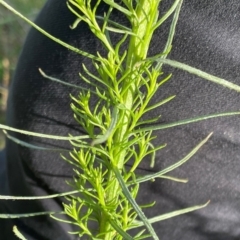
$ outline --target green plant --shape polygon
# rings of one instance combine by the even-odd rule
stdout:
[[[151,224],[175,216],[204,207],[206,204],[185,209],[147,219],[144,214],[143,208],[152,207],[155,203],[148,203],[144,206],[139,206],[136,202],[137,194],[141,183],[159,177],[182,181],[166,174],[185,163],[209,138],[211,134],[203,140],[184,158],[173,165],[157,173],[141,177],[136,175],[135,171],[141,162],[149,155],[154,165],[155,153],[166,145],[154,146],[151,141],[154,137],[154,131],[203,120],[214,117],[235,115],[240,113],[238,112],[215,114],[163,125],[157,124],[158,118],[152,119],[145,119],[145,114],[172,100],[176,96],[171,96],[152,105],[150,103],[152,98],[171,76],[163,77],[162,65],[167,64],[185,70],[226,87],[240,91],[240,87],[229,82],[186,65],[166,58],[171,49],[172,41],[183,0],[176,0],[164,16],[159,17],[158,11],[160,0],[139,0],[135,2],[131,0],[122,0],[122,6],[111,0],[98,0],[93,7],[89,1],[79,0],[68,0],[68,8],[78,17],[72,28],[77,27],[82,21],[86,23],[105,48],[107,54],[99,54],[93,55],[68,45],[50,35],[17,12],[2,0],[0,3],[18,15],[44,34],[66,47],[91,59],[96,73],[92,73],[84,66],[84,73],[80,74],[81,79],[93,87],[93,90],[81,89],[78,97],[72,97],[73,102],[71,106],[76,119],[88,135],[73,137],[60,137],[33,133],[2,126],[6,130],[15,131],[36,136],[69,140],[73,147],[70,160],[64,156],[64,159],[74,166],[75,178],[69,183],[75,191],[69,193],[65,193],[68,203],[63,204],[64,212],[72,219],[69,223],[79,226],[78,236],[87,236],[91,239],[144,239],[150,236],[154,239],[159,239]],[[173,14],[171,27],[164,51],[154,56],[148,56],[152,36],[157,28]],[[129,28],[111,20],[111,14],[115,9],[128,18]],[[108,11],[102,16],[96,16],[97,8],[102,1],[109,5]],[[120,41],[113,45],[110,38],[111,32],[120,34]],[[143,227],[134,238],[130,236],[128,230]],[[48,76],[40,69],[41,74],[50,80],[66,83]],[[90,100],[94,97],[99,99],[98,104],[93,107]],[[89,228],[89,222],[97,223],[96,229]],[[30,147],[36,147],[20,141],[12,138],[20,144]],[[55,197],[59,195],[40,197],[34,197],[34,199]],[[19,217],[19,215],[3,215],[0,217]],[[33,199],[29,197],[14,197],[14,199]],[[130,160],[132,163],[130,169],[125,167]],[[1,199],[13,199],[13,197],[3,197]],[[37,213],[41,214],[54,214],[52,213]]]

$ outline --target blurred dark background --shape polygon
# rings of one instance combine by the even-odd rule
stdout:
[[[5,112],[7,107],[7,103],[8,89],[12,77],[17,63],[19,54],[27,33],[29,29],[29,25],[21,19],[9,11],[0,4],[0,124],[5,124]],[[34,20],[46,0],[6,0],[6,2],[29,19]],[[4,135],[0,129],[0,150],[5,146]]]

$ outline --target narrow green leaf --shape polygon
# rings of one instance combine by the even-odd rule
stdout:
[[[150,167],[153,168],[155,164],[156,152],[154,146],[151,142],[149,142],[147,143],[152,150],[153,150],[152,153],[150,164]]]
[[[49,151],[54,151],[65,152],[69,152],[69,150],[61,148],[53,148],[41,147],[36,145],[30,144],[26,142],[14,137],[10,135],[4,130],[3,131],[3,132],[6,136],[7,138],[20,145],[25,147],[34,149],[38,150]]]
[[[42,212],[34,213],[18,214],[0,214],[0,219],[12,219],[21,218],[32,217],[44,215],[59,214],[65,214],[65,212],[63,211],[61,212]]]
[[[118,169],[114,166],[113,165],[113,170],[123,191],[124,194],[134,209],[137,213],[140,218],[151,235],[152,235],[153,239],[157,240],[159,239],[155,232],[153,228],[146,217],[145,216],[141,209],[138,205],[126,186],[126,185],[121,175],[121,174]]]
[[[62,219],[51,214],[50,217],[53,218],[53,219],[58,221],[61,222],[69,224],[71,224],[79,226],[78,223],[77,223],[74,221],[73,221]]]
[[[118,118],[118,107],[116,106],[114,106],[112,113],[112,117],[109,127],[106,132],[106,133],[100,136],[92,141],[91,146],[92,146],[103,143],[107,140],[113,131],[116,125]]]
[[[119,227],[117,223],[111,219],[109,221],[113,228],[122,236],[124,240],[126,239],[127,240],[133,240],[133,238],[120,227]]]
[[[147,127],[141,128],[133,131],[133,133],[137,133],[145,131],[152,131],[165,129],[178,126],[189,124],[189,123],[193,123],[209,119],[213,118],[222,117],[232,116],[236,115],[240,115],[240,112],[229,112],[225,113],[219,113],[208,115],[203,116],[190,119],[187,119],[176,122],[165,124],[154,125]]]
[[[116,22],[109,19],[108,18],[108,22],[106,23],[111,24],[113,24],[111,25],[118,27],[116,28],[120,29],[124,31],[125,30],[127,32],[131,32],[133,31],[129,28]],[[105,21],[105,17],[100,16],[96,16],[96,19],[99,19]]]
[[[87,135],[79,136],[65,136],[51,135],[39,133],[28,131],[22,130],[15,128],[11,127],[1,124],[0,125],[0,129],[3,129],[9,131],[20,133],[26,135],[38,137],[52,139],[59,140],[63,140],[67,141],[72,140],[87,139],[91,138]]]
[[[60,84],[75,88],[85,91],[90,91],[90,92],[95,94],[97,93],[89,89],[73,84],[69,83],[53,77],[51,77],[45,74],[42,69],[39,68],[39,71],[43,77],[52,81],[54,81],[60,83]]]
[[[139,36],[134,33],[133,32],[124,30],[111,27],[106,27],[106,28],[108,31],[117,33],[122,34],[132,35],[133,36],[137,37]],[[140,40],[142,40],[141,38]]]
[[[160,115],[155,118],[150,119],[137,122],[136,125],[137,126],[149,124],[156,123],[156,121],[158,121],[160,119],[161,115]]]
[[[22,19],[28,23],[37,30],[49,38],[61,45],[72,51],[89,58],[93,60],[99,61],[98,57],[91,54],[83,51],[68,44],[64,42],[59,39],[56,38],[44,30],[34,23],[17,11],[8,4],[5,1],[1,0],[0,3],[1,4],[16,15],[20,17]]]
[[[31,200],[48,199],[60,197],[66,196],[79,193],[80,192],[82,191],[78,190],[75,190],[73,191],[65,192],[63,193],[55,194],[44,196],[32,196],[28,197],[24,196],[10,196],[0,195],[0,200]]]
[[[137,239],[139,238],[137,237],[141,237],[146,230],[147,229],[145,229],[141,230],[135,237],[134,235],[134,240]],[[150,235],[149,237],[151,237]]]
[[[209,200],[208,202],[202,205],[199,205],[183,209],[175,211],[165,214],[151,218],[149,220],[150,223],[154,223],[168,219],[174,217],[187,213],[201,209],[207,206],[210,202]],[[144,223],[140,221],[135,220],[134,223],[138,226],[134,226],[129,229],[137,228],[145,225],[144,224]]]
[[[178,20],[181,8],[183,1],[184,0],[180,0],[177,7],[173,17],[172,23],[171,24],[169,33],[167,41],[164,49],[163,52],[162,56],[160,56],[161,59],[165,59],[170,51],[172,47],[172,43],[174,38],[175,33]],[[162,63],[158,62],[156,66],[155,67],[159,72],[162,66]],[[174,4],[178,3],[177,2],[176,0]],[[176,6],[172,6],[173,8]]]
[[[154,27],[154,29],[158,28],[161,25],[167,20],[174,11],[178,12],[177,16],[178,14],[179,16],[179,13],[183,0],[175,0],[174,4],[173,4],[163,17],[158,21]],[[178,11],[176,10],[177,8],[178,6]]]
[[[27,240],[21,233],[18,229],[17,226],[14,226],[13,229],[13,231],[17,238],[18,238],[22,240]]]
[[[175,95],[168,97],[168,98],[161,101],[145,109],[144,112],[145,113],[158,107],[170,101],[176,97],[176,95]]]
[[[111,0],[103,0],[105,3],[121,12],[125,14],[126,16],[131,17],[132,15],[132,13],[128,10],[120,5]]]
[[[109,23],[110,19],[109,19],[111,15],[113,8],[111,7],[110,6],[106,14],[104,11],[104,17],[102,17],[103,22],[102,31],[107,37],[109,42],[111,42],[110,37],[107,31],[106,32],[106,28]],[[96,20],[97,18],[99,17],[95,15]]]
[[[82,20],[83,19],[77,18],[74,22],[70,27],[72,30],[75,29]]]
[[[170,176],[162,175],[158,177],[161,178],[171,180],[177,182],[183,183],[187,183],[188,181],[188,179],[182,179]]]
[[[236,91],[240,92],[240,86],[237,85],[226,80],[215,76],[207,73],[196,68],[190,66],[186,64],[180,63],[180,62],[168,59],[159,58],[157,61],[170,66],[186,71],[190,73],[198,76],[205,79],[223,86]]]
[[[179,167],[186,162],[202,147],[208,140],[212,135],[214,133],[211,133],[203,140],[188,154],[182,159],[176,163],[170,166],[165,169],[153,174],[144,176],[144,177],[137,178],[136,180],[132,181],[127,184],[128,186],[133,184],[145,182],[156,178],[161,176]]]

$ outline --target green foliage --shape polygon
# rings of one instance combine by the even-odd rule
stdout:
[[[26,240],[26,239],[19,231],[15,225],[13,228],[13,232],[15,233],[16,237],[22,240]]]
[[[74,27],[82,21],[86,22],[93,33],[99,39],[106,50],[106,55],[97,54],[97,61],[93,59],[93,65],[97,74],[92,73],[83,65],[84,73],[81,74],[82,79],[89,83],[95,80],[101,87],[96,86],[95,90],[100,102],[93,108],[91,104],[91,91],[82,91],[77,98],[72,97],[74,102],[71,106],[75,114],[76,119],[92,140],[91,142],[81,141],[72,141],[72,145],[75,147],[71,154],[73,164],[78,165],[78,169],[74,169],[76,176],[72,184],[73,188],[82,190],[80,197],[72,197],[69,204],[64,204],[66,214],[73,218],[80,228],[77,233],[80,237],[86,235],[93,239],[133,239],[129,236],[125,235],[127,231],[136,225],[136,218],[139,217],[153,238],[158,239],[154,230],[135,200],[137,196],[139,185],[136,180],[135,170],[146,156],[151,155],[164,146],[151,147],[152,131],[141,131],[137,133],[133,133],[143,116],[150,111],[172,99],[173,97],[149,107],[149,102],[153,96],[168,78],[158,79],[163,73],[154,67],[153,62],[146,59],[154,30],[159,26],[158,11],[159,1],[140,1],[133,7],[133,1],[124,1],[122,6],[112,1],[104,1],[110,6],[107,13],[98,21],[96,17],[97,8],[102,1],[98,1],[93,7],[91,2],[70,0],[68,7],[77,17]],[[119,23],[109,22],[113,9],[120,11],[126,16],[131,27],[130,31]],[[119,42],[113,45],[111,39],[111,30],[121,35]],[[96,222],[96,229],[89,229],[89,222]],[[126,166],[129,160],[134,162],[129,170]],[[121,47],[129,39],[127,50]],[[130,188],[125,187],[130,182],[134,182]],[[175,6],[180,9],[181,1]],[[86,189],[90,185],[91,191]],[[142,232],[137,235],[143,237]]]
[[[78,225],[78,231],[72,233],[92,239],[103,239],[107,240],[118,239],[144,239],[150,236],[154,239],[159,239],[152,226],[153,223],[205,207],[209,203],[184,209],[147,219],[142,209],[153,207],[154,203],[147,203],[143,206],[139,206],[136,200],[141,183],[160,177],[182,182],[187,180],[175,178],[166,174],[179,167],[191,158],[209,138],[211,134],[204,139],[189,153],[181,160],[157,173],[145,176],[138,176],[135,171],[141,162],[148,156],[152,159],[151,165],[154,164],[156,152],[163,149],[166,145],[154,146],[151,141],[155,138],[154,131],[203,120],[215,117],[240,114],[239,112],[214,114],[163,125],[156,124],[159,118],[143,120],[147,113],[172,100],[176,96],[170,96],[152,105],[150,103],[152,98],[163,85],[170,79],[171,75],[166,77],[162,70],[162,65],[167,64],[200,76],[206,79],[238,91],[239,87],[223,79],[218,78],[186,65],[170,60],[166,58],[171,49],[172,42],[178,18],[183,0],[176,0],[170,8],[163,16],[159,16],[158,8],[161,0],[122,0],[120,5],[112,0],[98,0],[94,3],[86,0],[69,0],[67,6],[76,17],[76,21],[72,25],[73,29],[83,22],[87,23],[90,29],[106,50],[104,54],[99,52],[93,55],[70,46],[46,32],[1,0],[0,3],[19,16],[48,37],[71,50],[91,59],[93,64],[93,72],[83,65],[83,71],[80,75],[81,79],[89,84],[92,90],[83,89],[72,84],[71,87],[80,88],[78,97],[72,95],[72,102],[71,106],[76,120],[85,131],[86,136],[52,136],[15,129],[2,125],[0,127],[7,130],[32,135],[70,141],[73,147],[68,157],[62,158],[73,165],[74,179],[68,183],[75,190],[67,194],[67,203],[63,204],[64,211],[71,219],[68,223]],[[155,30],[171,17],[172,21],[168,39],[163,52],[151,57],[148,56],[151,40]],[[128,19],[128,24],[124,25],[111,19],[112,11],[118,11]],[[103,16],[98,16],[97,12],[100,2],[108,4],[109,8]],[[10,138],[15,142],[28,147],[43,150],[61,151],[61,149],[42,149],[16,139]],[[70,85],[60,80],[46,75],[43,68],[40,72],[47,79],[67,85]],[[33,216],[33,214],[19,215],[4,214],[0,217],[24,217]],[[111,39],[112,33],[119,35],[119,41],[113,45]],[[136,236],[129,236],[129,229],[140,228]],[[93,105],[91,100],[98,98],[97,104]],[[36,215],[43,214],[50,214],[55,218],[54,213],[36,213]],[[28,197],[20,197],[16,199],[33,199]],[[1,199],[13,199],[10,195]],[[131,162],[131,167],[125,167]],[[35,197],[39,199],[48,197]],[[152,126],[142,127],[147,124]],[[55,197],[60,195],[48,196]]]

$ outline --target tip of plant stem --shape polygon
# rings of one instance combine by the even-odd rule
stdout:
[[[205,206],[210,205],[208,204],[212,201],[210,200],[209,200],[202,206],[207,207]]]
[[[212,132],[207,136],[207,140],[208,139],[212,136],[214,132]]]
[[[39,71],[42,76],[46,76],[46,75],[41,68],[38,68]]]

